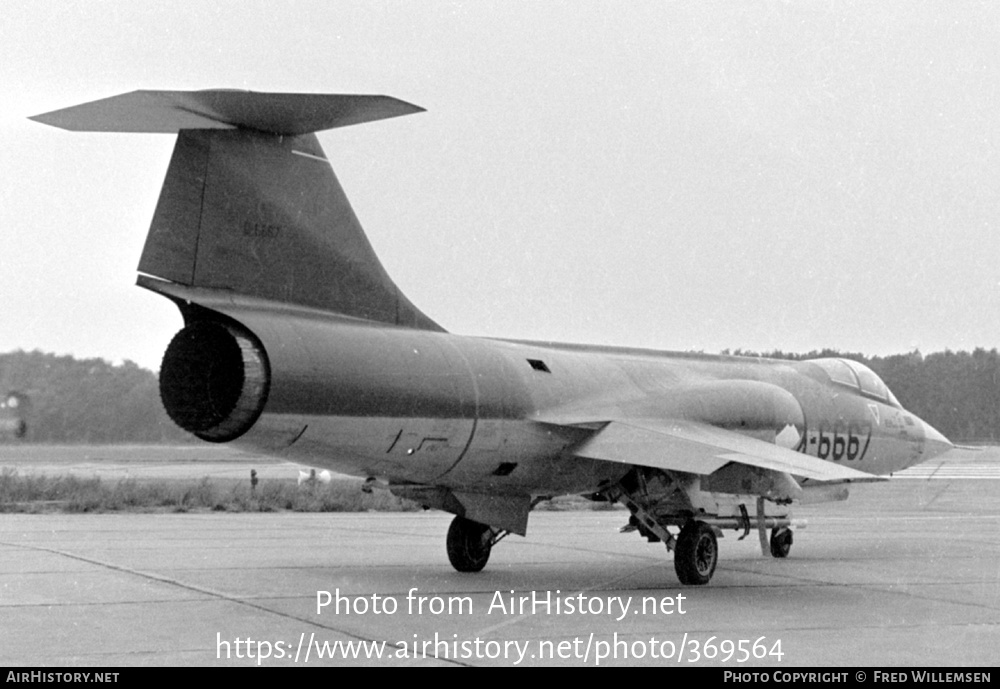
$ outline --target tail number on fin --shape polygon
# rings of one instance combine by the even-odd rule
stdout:
[[[242,233],[245,237],[269,239],[276,239],[281,235],[283,228],[281,225],[255,222],[248,220],[244,220],[242,228]]]

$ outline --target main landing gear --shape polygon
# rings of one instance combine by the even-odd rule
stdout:
[[[674,552],[674,565],[677,577],[682,584],[701,586],[709,583],[717,567],[719,552],[717,537],[720,528],[745,529],[744,536],[752,526],[745,509],[743,519],[707,517],[705,521],[688,517],[676,537],[667,530],[667,525],[679,527],[681,520],[663,523],[657,520],[641,506],[627,498],[623,500],[633,513],[630,523],[623,531],[637,530],[649,540],[663,542]],[[479,572],[486,566],[493,546],[509,533],[457,515],[451,523],[446,540],[448,557],[456,571],[468,573]],[[761,518],[758,524],[763,545],[769,546],[770,555],[776,558],[784,558],[788,556],[793,540],[792,532],[786,519]],[[766,535],[768,525],[771,529],[769,544]]]
[[[676,542],[674,557],[675,571],[681,583],[687,585],[704,585],[708,583],[715,571],[718,559],[718,548],[716,536],[712,528],[704,522],[692,520],[687,522],[681,530]]]
[[[448,557],[453,567],[460,572],[479,572],[484,568],[488,561],[493,546],[507,535],[507,531],[495,530],[491,527],[465,518],[457,515],[453,520],[448,532],[446,542]]]

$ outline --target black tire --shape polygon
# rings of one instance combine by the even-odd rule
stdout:
[[[480,572],[488,562],[492,546],[493,532],[489,526],[478,523],[460,516],[456,516],[450,526],[446,541],[448,557],[453,567],[460,572]]]
[[[705,585],[710,581],[716,568],[718,557],[718,551],[717,540],[713,530],[703,522],[692,520],[683,527],[678,538],[674,556],[675,570],[681,583],[687,585]]]
[[[776,558],[783,558],[787,557],[793,542],[793,538],[792,531],[786,527],[772,529],[770,540],[770,551],[772,556]]]

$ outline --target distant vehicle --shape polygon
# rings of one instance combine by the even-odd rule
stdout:
[[[0,401],[0,439],[8,439],[12,438],[19,439],[25,437],[27,430],[26,418],[29,406],[29,398],[23,393],[12,391],[6,394]]]
[[[456,514],[445,541],[451,563],[458,571],[481,571],[496,543],[509,532],[525,535],[530,510],[541,499],[572,492],[622,504],[632,513],[627,529],[674,549],[675,572],[684,584],[708,584],[716,568],[721,529],[758,530],[762,548],[777,558],[789,555],[792,502],[845,499],[850,482],[869,481],[935,456],[953,447],[939,432],[903,408],[878,376],[860,363],[832,358],[800,362],[476,338],[450,334],[411,303],[389,277],[374,252],[313,132],[420,112],[420,107],[386,96],[317,95],[208,90],[196,92],[138,91],[37,116],[37,121],[72,130],[179,133],[139,266],[138,284],[174,301],[186,322],[167,348],[160,375],[161,396],[168,414],[180,426],[208,442],[237,442],[256,451],[371,479],[403,497]]]

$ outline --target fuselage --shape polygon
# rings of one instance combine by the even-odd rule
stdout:
[[[912,413],[905,411],[886,388],[864,378],[873,372],[838,360],[791,361],[603,347],[505,341],[395,327],[284,308],[279,313],[248,300],[219,304],[220,310],[258,338],[273,374],[260,416],[236,441],[248,448],[345,473],[382,478],[393,483],[434,484],[454,489],[507,494],[554,494],[587,491],[621,478],[628,466],[573,456],[572,449],[605,423],[618,418],[688,419],[719,426],[872,474],[890,474],[950,448],[948,441]]]

